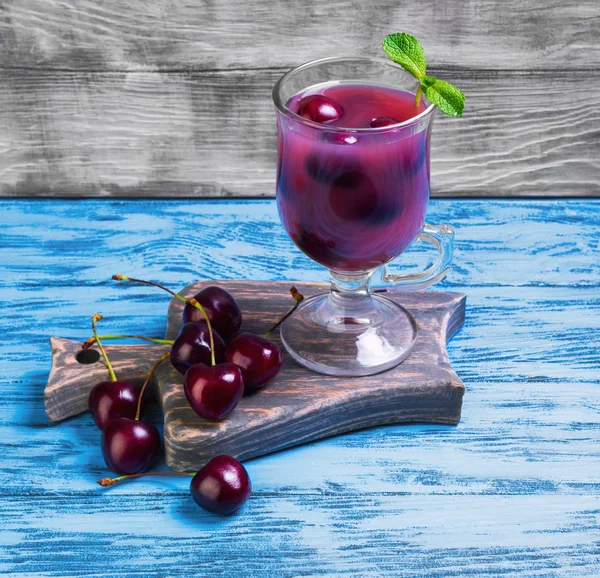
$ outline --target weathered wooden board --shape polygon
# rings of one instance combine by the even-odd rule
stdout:
[[[81,343],[53,337],[51,338],[52,364],[48,383],[44,391],[45,408],[48,418],[53,422],[74,416],[88,410],[88,396],[95,384],[108,379],[108,371],[101,357],[96,363],[82,364],[77,361],[77,354],[81,352]],[[123,345],[116,347],[106,346],[106,350],[114,370],[118,377],[135,381],[142,384],[153,366],[163,353],[169,351],[170,347],[163,345],[144,344],[132,346]],[[156,393],[155,383],[151,383],[149,394]]]
[[[183,391],[182,376],[168,364],[163,365],[155,375],[164,416],[164,440],[167,465],[178,471],[199,469],[210,458],[223,453],[242,459],[254,457],[313,440],[375,425],[408,422],[455,424],[459,422],[464,385],[452,369],[446,355],[446,342],[464,323],[465,294],[419,291],[387,295],[404,305],[414,316],[418,325],[418,338],[410,357],[397,367],[381,374],[364,378],[337,378],[315,374],[298,365],[285,353],[283,366],[279,375],[257,394],[244,397],[231,415],[218,422],[202,419],[190,408]],[[103,364],[81,365],[75,359],[80,343],[52,338],[53,364],[45,394],[46,409],[50,420],[64,419],[87,409],[87,396],[92,387],[107,375]],[[244,314],[243,331],[260,333],[290,307],[289,282],[217,281],[218,285],[228,290],[236,297]],[[136,352],[136,346],[107,347],[108,356],[115,359],[115,369],[119,375],[140,378],[166,349],[161,346],[142,345]],[[166,338],[175,339],[181,325],[182,303],[174,299],[170,305]],[[295,283],[299,291],[307,296],[323,292],[328,286],[320,284]],[[181,294],[192,296],[208,282],[198,282],[186,288]]]
[[[269,92],[282,70],[248,71],[163,74],[143,73],[88,73],[15,71],[0,77],[0,195],[81,196],[89,195],[174,197],[183,196],[274,196],[276,155],[275,115]],[[600,195],[600,88],[600,73],[586,72],[584,85],[578,73],[522,74],[447,70],[444,77],[462,87],[468,96],[465,116],[459,120],[437,114],[432,135],[432,196],[452,196],[587,196]]]
[[[324,56],[364,54],[381,56],[380,43],[384,34],[403,28],[415,34],[425,45],[430,71],[458,84],[467,94],[466,114],[460,122],[438,117],[433,135],[432,194],[444,196],[600,196],[598,72],[600,4],[596,0],[564,1],[479,0],[475,2],[401,1],[286,0],[209,2],[205,0],[186,2],[108,0],[100,3],[89,0],[5,0],[0,3],[0,196],[233,197],[274,196],[275,175],[275,132],[270,90],[278,76],[296,64]]]
[[[100,3],[93,0],[3,0],[0,7],[0,66],[17,68],[97,70],[202,70],[277,67],[286,67],[319,57],[337,54],[377,54],[384,34],[404,29],[422,39],[429,61],[437,65],[507,70],[539,68],[555,70],[594,69],[600,58],[598,35],[599,6],[596,0],[503,0],[451,1],[423,0],[417,3],[409,0],[298,0],[246,0],[169,2],[165,0],[106,0]]]
[[[598,333],[600,322],[599,200],[433,200],[427,219],[456,225],[455,267],[439,288],[469,293],[467,323],[447,346],[452,365],[467,385],[461,421],[456,428],[431,424],[378,427],[338,436],[246,462],[253,484],[253,496],[238,515],[222,520],[198,509],[189,496],[187,479],[149,478],[103,490],[94,481],[108,475],[99,447],[99,432],[88,414],[50,425],[44,410],[43,391],[50,367],[49,335],[63,335],[78,341],[89,337],[89,315],[97,311],[105,315],[101,330],[161,335],[165,332],[168,298],[158,291],[108,282],[109,274],[119,272],[161,280],[174,289],[200,277],[293,280],[326,280],[326,272],[299,253],[282,230],[273,201],[42,200],[2,199],[0,203],[0,569],[7,576],[67,576],[163,578],[167,576],[291,576],[439,578],[449,576],[502,576],[587,577],[600,575],[600,443],[600,363]],[[162,417],[158,408],[147,417],[158,424]]]

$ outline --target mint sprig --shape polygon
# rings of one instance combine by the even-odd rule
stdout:
[[[387,36],[383,41],[382,46],[384,51],[391,59],[413,75],[420,82],[415,101],[415,107],[420,103],[421,93],[424,93],[427,99],[444,113],[450,116],[458,117],[462,116],[464,107],[465,97],[460,89],[445,81],[426,75],[426,58],[423,49],[415,37],[405,33],[395,33]]]
[[[415,37],[405,33],[395,33],[387,36],[383,41],[382,46],[387,55],[395,62],[399,64],[419,80],[425,76],[426,72],[426,58],[423,49]]]

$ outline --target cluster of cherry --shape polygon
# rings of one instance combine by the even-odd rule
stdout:
[[[242,313],[238,304],[231,294],[219,287],[213,286],[205,288],[191,298],[185,298],[157,283],[116,275],[112,279],[159,287],[184,303],[183,324],[176,340],[170,340],[128,335],[98,335],[95,323],[103,318],[98,313],[92,317],[93,336],[83,344],[82,349],[86,350],[96,343],[105,361],[111,380],[97,383],[89,394],[89,409],[97,426],[102,432],[102,452],[107,466],[121,477],[98,480],[99,485],[110,486],[122,480],[151,475],[193,475],[190,488],[192,496],[198,505],[212,512],[223,514],[232,512],[245,503],[251,493],[251,484],[247,472],[241,463],[231,456],[216,456],[197,472],[161,472],[145,473],[156,461],[161,449],[161,438],[156,426],[141,420],[145,405],[144,391],[160,364],[169,358],[173,367],[183,375],[183,389],[191,408],[201,417],[208,420],[221,420],[233,410],[243,395],[254,392],[266,385],[280,370],[283,359],[279,347],[267,337],[288,317],[292,314],[303,298],[293,286],[290,291],[296,302],[293,308],[262,336],[240,331],[242,323]],[[141,387],[135,381],[117,379],[102,343],[103,339],[134,338],[172,346],[155,364]]]

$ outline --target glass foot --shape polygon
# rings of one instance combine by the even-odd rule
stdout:
[[[288,352],[300,364],[316,372],[337,376],[366,376],[382,372],[397,365],[409,356],[416,340],[417,328],[415,320],[407,310],[386,298],[376,295],[348,304],[341,308],[331,293],[308,298],[281,327],[281,339]]]

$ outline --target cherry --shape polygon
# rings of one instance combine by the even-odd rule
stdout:
[[[222,288],[215,286],[211,286],[203,289],[194,295],[194,299],[202,305],[211,322],[213,327],[223,339],[227,341],[234,337],[238,332],[242,323],[242,314],[238,304],[231,294]],[[204,320],[201,310],[186,302],[183,312],[183,322],[203,322]]]
[[[298,114],[303,117],[318,123],[327,123],[337,120],[342,117],[344,111],[340,103],[326,96],[316,94],[305,97],[300,100],[298,107]]]
[[[224,343],[220,336],[213,330],[210,318],[203,306],[193,297],[187,299],[158,283],[131,278],[117,273],[111,277],[115,280],[133,282],[156,287],[168,293],[178,300],[199,310],[203,317],[205,323],[193,322],[187,323],[182,326],[177,339],[172,342],[167,340],[160,340],[164,343],[172,343],[172,363],[176,370],[183,374],[195,363],[209,363],[214,366],[216,359],[222,360],[223,356]]]
[[[139,283],[157,287],[171,294],[176,298],[197,308],[202,312],[206,324],[198,322],[191,322],[183,325],[177,338],[173,343],[171,350],[172,364],[180,372],[184,374],[194,365],[200,364],[208,366],[208,353],[210,353],[210,367],[199,370],[200,385],[193,384],[196,372],[189,377],[189,391],[197,391],[200,393],[191,395],[197,407],[191,406],[201,415],[222,416],[231,411],[237,402],[231,391],[236,388],[230,387],[227,395],[218,401],[212,392],[215,384],[231,378],[225,368],[214,369],[216,362],[222,360],[224,344],[218,333],[212,329],[210,318],[202,305],[194,298],[187,299],[156,283],[130,278],[123,275],[114,275],[113,279]],[[225,351],[225,359],[240,369],[244,382],[244,391],[249,392],[258,389],[279,372],[282,364],[282,355],[277,345],[267,339],[268,335],[278,327],[288,317],[292,314],[303,298],[293,286],[290,292],[296,301],[294,307],[263,336],[244,333],[233,339]],[[204,392],[209,392],[210,402],[204,407]]]
[[[156,472],[125,475],[115,478],[103,478],[96,482],[106,488],[124,480],[152,476],[193,476],[190,485],[190,491],[195,502],[204,509],[217,514],[228,514],[240,508],[249,498],[252,488],[251,482],[247,472],[243,465],[233,457],[225,455],[221,455],[212,459],[196,473],[184,472]]]
[[[124,417],[115,418],[107,422],[102,432],[101,448],[107,466],[117,473],[127,475],[135,474],[146,471],[157,459],[161,446],[161,437],[156,427],[149,423],[140,421],[141,406],[145,390],[155,372],[161,363],[169,357],[168,351],[160,357],[151,370],[142,387],[139,397],[135,417],[131,419]]]
[[[233,410],[243,394],[243,381],[240,369],[232,364],[218,364],[224,357],[224,342],[212,326],[210,317],[200,302],[194,297],[186,299],[157,283],[129,278],[122,275],[114,275],[112,279],[129,281],[158,287],[178,299],[200,310],[205,322],[187,322],[181,328],[178,336],[173,342],[170,354],[172,364],[176,370],[185,375],[184,380],[184,391],[191,407],[199,415],[208,419],[219,420]],[[228,314],[233,312],[233,317],[241,322],[241,312],[238,317],[233,310],[232,305],[239,311],[234,299],[227,292],[228,300],[223,299],[224,290],[214,287],[208,294],[228,305],[222,309]]]
[[[98,428],[102,430],[107,423],[112,419],[120,417],[135,418],[141,387],[134,382],[125,380],[118,380],[116,381],[106,381],[100,382],[94,386],[89,395],[88,403],[90,412]],[[142,405],[142,414],[143,412],[144,402]]]
[[[232,411],[236,406],[244,392],[244,383],[240,369],[232,363],[223,363],[212,366],[201,364],[192,365],[185,375],[183,385],[185,395],[192,409],[200,416],[210,420],[220,420]]]
[[[107,466],[118,474],[134,474],[146,471],[157,459],[161,446],[161,437],[156,427],[149,423],[127,418],[122,417],[110,420],[104,428],[102,434],[102,452]]]
[[[391,117],[379,117],[371,120],[370,127],[375,128],[380,128],[393,125],[399,123],[400,121]]]
[[[259,389],[263,386],[280,371],[283,361],[282,353],[277,345],[265,337],[245,332],[238,335],[228,344],[225,356],[227,361],[239,367],[243,375],[244,391],[248,393]]]
[[[227,362],[235,364],[240,368],[243,378],[245,393],[249,393],[257,390],[264,386],[268,381],[277,375],[281,368],[283,361],[282,353],[278,346],[267,338],[275,330],[293,313],[304,298],[293,286],[290,291],[296,302],[293,308],[289,311],[266,333],[262,336],[245,332],[238,335],[228,344],[225,355]]]
[[[135,335],[125,335],[119,334],[99,336],[99,339],[139,339],[155,343],[171,345],[171,362],[174,368],[183,375],[194,363],[211,363],[211,353],[209,329],[205,322],[190,322],[181,327],[178,337],[174,340],[158,339]],[[225,344],[217,333],[213,332],[216,359],[221,362],[224,358]],[[82,349],[86,349],[96,342],[96,337],[91,337],[83,344]]]
[[[200,507],[217,514],[229,514],[241,507],[247,501],[252,489],[250,479],[246,470],[240,462],[231,456],[221,455],[214,458],[201,468],[192,479],[190,486],[191,493],[194,500]]]
[[[365,221],[370,225],[377,226],[377,227],[389,225],[399,217],[403,210],[403,204],[401,200],[396,200],[393,202],[383,202],[378,205],[375,211],[374,210]]]
[[[131,401],[126,402],[123,407],[119,403],[110,405],[108,409],[113,411],[101,411],[101,407],[92,405],[94,401],[103,399],[104,385],[98,389],[98,395],[90,396],[90,405],[97,409],[102,420],[106,419],[102,432],[102,451],[106,464],[114,471],[121,474],[135,474],[147,470],[157,458],[161,445],[161,438],[157,429],[151,424],[139,420],[141,412],[144,392],[149,382],[159,365],[168,357],[170,353],[165,353],[152,368],[137,397],[134,418],[119,416],[118,408],[124,407],[129,413],[131,409]],[[103,357],[112,380],[108,385],[113,386],[119,383],[97,333],[95,323],[103,317],[96,313],[92,318],[92,328],[95,340]],[[114,401],[110,395],[110,401]]]
[[[183,324],[177,337],[174,341],[171,350],[171,362],[174,368],[183,375],[195,364],[202,363],[207,365],[211,364],[212,352],[210,341],[210,331],[205,323],[199,322],[192,322]],[[214,346],[214,358],[218,363],[224,359],[225,348],[225,344],[220,335],[213,330],[212,334]]]
[[[193,364],[200,363],[210,364],[212,358],[211,351],[209,329],[205,322],[190,322],[181,327],[178,337],[174,340],[148,338],[143,336],[118,334],[97,336],[101,339],[139,339],[151,342],[171,345],[171,362],[174,368],[183,375]],[[217,333],[213,332],[216,359],[221,362],[224,358],[225,344]],[[96,342],[96,337],[90,337],[81,348],[86,349]]]
[[[132,418],[136,415],[141,389],[135,382],[124,380],[118,380],[96,331],[96,322],[102,319],[101,314],[95,314],[92,318],[92,330],[95,335],[82,346],[82,351],[94,351],[87,348],[97,340],[100,352],[104,358],[111,380],[99,382],[90,392],[88,399],[89,410],[97,426],[101,431],[112,418],[125,417]]]
[[[355,170],[344,173],[335,180],[330,188],[328,198],[331,209],[338,217],[347,221],[358,221],[368,219],[376,210],[378,203],[379,194],[372,182],[364,173]]]
[[[353,189],[364,188],[369,179],[366,176],[362,171],[357,169],[345,172],[338,176],[333,183],[333,187],[339,187],[345,189]]]
[[[331,266],[337,264],[341,265],[345,261],[340,257],[336,251],[336,242],[332,239],[326,239],[302,226],[301,225],[299,232],[292,234],[292,238],[299,248],[314,260],[326,266]]]

